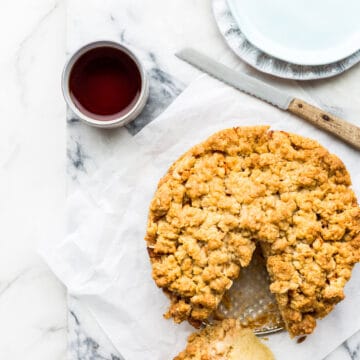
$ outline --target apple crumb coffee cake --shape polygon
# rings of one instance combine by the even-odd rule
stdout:
[[[256,246],[260,246],[266,259],[268,272],[271,280],[270,289],[275,295],[284,321],[291,336],[311,333],[316,325],[316,319],[324,317],[344,298],[343,288],[351,275],[353,265],[360,260],[360,212],[354,192],[349,187],[351,183],[350,177],[342,162],[315,141],[281,131],[269,131],[267,126],[231,128],[221,131],[191,149],[176,161],[161,180],[150,206],[146,240],[155,282],[170,297],[171,305],[165,316],[179,322],[187,320],[195,326],[207,318],[217,307],[225,292],[239,275],[241,268],[249,264]]]
[[[188,343],[186,349],[177,356],[174,360],[251,360],[274,360],[274,356],[268,347],[263,344],[249,329],[242,329],[238,322],[233,319],[227,319],[214,325],[209,326],[198,332],[191,334],[188,339]]]

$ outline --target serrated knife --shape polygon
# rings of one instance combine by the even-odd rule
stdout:
[[[335,135],[354,147],[360,151],[360,128],[318,108],[302,100],[289,95],[270,85],[264,82],[243,73],[237,72],[226,66],[191,48],[186,48],[176,53],[176,56],[210,75],[239,90],[276,106],[281,109],[289,112],[303,119],[308,121],[314,125]]]

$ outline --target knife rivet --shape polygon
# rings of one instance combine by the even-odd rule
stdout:
[[[298,105],[299,108],[302,108],[303,106],[300,102]]]
[[[329,121],[330,119],[328,115],[324,114],[323,116],[322,114],[322,118],[326,121]]]

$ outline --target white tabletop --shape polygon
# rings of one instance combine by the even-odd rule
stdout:
[[[2,82],[0,97],[1,128],[0,135],[1,206],[0,296],[1,332],[0,359],[66,359],[67,347],[67,302],[65,290],[36,252],[38,240],[61,230],[64,220],[65,185],[68,180],[83,173],[80,142],[77,148],[76,138],[66,157],[66,111],[60,91],[60,76],[65,57],[66,9],[64,1],[39,0],[35,2],[2,0],[0,15],[3,38],[0,69]],[[279,86],[297,93],[354,122],[360,117],[360,65],[337,78],[315,82],[299,83],[283,81],[257,73],[238,60],[227,47],[218,33],[212,17],[210,2],[206,0],[187,2],[180,0],[136,0],[102,1],[102,24],[89,24],[88,31],[84,31],[81,7],[85,4],[90,8],[101,0],[67,0],[72,21],[68,24],[67,48],[72,51],[79,43],[92,40],[98,26],[106,26],[121,39],[140,46],[153,64],[153,82],[161,88],[168,79],[173,96],[198,76],[199,72],[175,59],[172,53],[184,46],[192,46],[229,65],[251,73]],[[117,359],[119,355],[80,304],[71,298],[69,317],[69,337],[71,359]],[[360,334],[356,334],[327,359],[340,360],[359,359]],[[76,134],[87,134],[87,129],[78,124]]]

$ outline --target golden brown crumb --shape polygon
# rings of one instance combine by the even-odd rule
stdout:
[[[146,238],[153,269],[153,277],[157,285],[165,290],[172,303],[166,315],[178,322],[186,320],[198,325],[216,309],[225,292],[239,275],[241,267],[246,267],[251,260],[256,244],[260,244],[267,261],[267,267],[271,280],[270,290],[274,293],[287,328],[292,336],[310,334],[316,325],[316,319],[323,317],[331,311],[336,303],[344,298],[343,288],[350,277],[353,265],[360,260],[360,212],[354,193],[349,187],[351,183],[348,172],[341,161],[313,140],[280,131],[269,131],[267,126],[228,129],[218,132],[202,143],[194,147],[174,163],[161,181],[151,203]]]
[[[227,319],[214,325],[208,326],[202,330],[189,336],[186,349],[173,360],[255,360],[274,360],[274,357],[269,348],[265,345],[248,329],[242,329],[237,321],[233,319]]]

